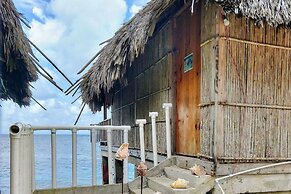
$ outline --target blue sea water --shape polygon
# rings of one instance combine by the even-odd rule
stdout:
[[[35,140],[35,160],[36,188],[38,189],[51,187],[51,146],[50,135],[35,135],[34,142]],[[71,135],[57,135],[57,187],[70,187],[72,178],[71,176],[72,166],[72,148]],[[91,179],[92,181],[91,172],[91,154],[90,135],[77,135],[77,181],[79,186],[84,186],[91,185]],[[1,194],[9,194],[10,190],[9,186],[10,180],[9,176],[10,170],[9,168],[10,164],[10,154],[9,135],[0,134],[0,186]],[[99,145],[97,147],[97,183],[99,186],[102,182],[101,153]],[[134,177],[134,166],[129,164],[129,180],[132,180]]]

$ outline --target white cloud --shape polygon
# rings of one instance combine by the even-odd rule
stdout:
[[[129,11],[130,11],[131,17],[132,17],[142,9],[146,4],[147,2],[148,4],[149,0],[137,0],[133,2],[135,3],[133,4],[132,4]]]
[[[87,0],[85,4],[83,1],[77,0],[66,1],[62,0],[52,0],[50,4],[48,4],[46,13],[47,12],[51,13],[46,17],[44,22],[33,20],[31,29],[28,34],[29,38],[34,42],[42,49],[44,49],[49,56],[54,61],[61,66],[61,69],[73,79],[77,78],[76,72],[100,49],[99,43],[111,37],[124,21],[127,9],[126,4],[124,0],[109,1],[105,0]]]
[[[31,24],[31,30],[29,30],[29,34],[28,34],[30,38],[34,43],[40,47],[45,50],[50,49],[54,50],[53,48],[59,43],[61,39],[64,35],[66,28],[64,24],[57,20],[46,19],[45,23],[43,24],[36,20],[33,20]]]
[[[32,11],[33,13],[34,15],[35,13],[35,17],[36,16],[42,20],[46,19],[45,18],[45,16],[42,9],[38,7],[33,7]]]
[[[133,17],[137,12],[138,14],[138,11],[142,9],[142,6],[139,6],[134,4],[134,5],[131,6],[130,11],[131,17]]]

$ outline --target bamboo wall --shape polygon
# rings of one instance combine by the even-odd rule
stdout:
[[[139,130],[135,123],[135,119],[146,119],[148,122],[145,127],[145,148],[148,150],[152,150],[151,123],[150,124],[149,112],[158,112],[159,114],[157,120],[162,122],[157,124],[157,134],[158,152],[162,153],[166,153],[165,126],[165,119],[164,110],[162,107],[162,103],[167,102],[171,102],[174,94],[172,86],[172,52],[171,23],[168,23],[158,31],[148,42],[145,49],[145,53],[139,56],[128,70],[126,75],[128,84],[120,88],[115,94],[112,109],[112,119],[113,125],[129,125],[133,127],[129,133],[129,146],[132,148],[139,148]],[[113,136],[115,145],[119,146],[122,141],[116,132]]]
[[[224,157],[247,158],[291,158],[291,146],[289,146],[291,135],[291,102],[290,98],[291,92],[291,42],[289,37],[291,37],[291,30],[284,28],[274,28],[267,25],[261,27],[255,26],[253,21],[231,15],[229,19],[230,23],[230,27],[223,27],[220,31],[221,40],[220,43],[221,56],[220,54],[221,72],[222,79],[221,89],[224,93],[221,98],[222,102],[227,102],[223,106],[223,116],[224,136],[223,140],[224,148],[221,153]]]
[[[204,15],[202,25],[202,43],[201,45],[203,66],[202,64],[201,119],[201,154],[203,155],[225,159],[282,159],[291,158],[291,147],[289,144],[291,136],[291,102],[290,98],[291,92],[291,30],[284,28],[274,28],[266,24],[260,27],[255,25],[253,21],[242,17],[238,17],[231,14],[227,16],[230,23],[229,27],[223,24],[220,8],[213,5],[208,9],[203,10]]]

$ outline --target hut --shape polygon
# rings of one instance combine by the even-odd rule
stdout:
[[[1,0],[0,5],[0,100],[12,100],[20,106],[29,106],[31,97],[32,96],[29,83],[37,80],[38,79],[36,68],[32,60],[31,56],[33,55],[29,42],[24,33],[21,26],[20,21],[21,16],[16,10],[15,6],[11,0]]]
[[[161,105],[165,102],[173,103],[172,120],[172,130],[174,154],[194,157],[213,163],[209,167],[212,172],[218,176],[226,175],[264,164],[291,160],[291,148],[290,143],[291,131],[291,66],[290,62],[291,52],[291,32],[289,28],[291,19],[291,2],[286,0],[277,1],[265,0],[244,1],[238,0],[209,0],[191,1],[169,0],[152,0],[111,38],[100,52],[98,58],[89,70],[83,77],[80,85],[83,101],[90,107],[93,112],[100,111],[102,106],[111,107],[112,123],[116,125],[131,125],[134,129],[130,131],[129,144],[131,149],[139,148],[139,133],[135,125],[135,119],[148,118],[148,112],[153,111],[159,112],[158,135],[158,153],[166,153],[165,142],[164,115]],[[146,150],[152,150],[150,122],[146,124],[145,134]],[[290,169],[271,169],[273,173],[290,173]],[[116,135],[114,142],[119,146],[121,142]],[[267,170],[266,174],[272,173]]]

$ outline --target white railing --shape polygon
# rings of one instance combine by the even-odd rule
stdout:
[[[171,132],[170,113],[170,109],[172,106],[172,104],[170,103],[163,103],[163,105],[162,105],[165,110],[165,114],[166,132],[166,142],[167,158],[170,158],[172,153],[172,151],[171,146],[172,148],[171,141]],[[149,115],[150,118],[151,116],[152,132],[152,136],[153,154],[153,158],[154,166],[156,166],[158,164],[157,157],[158,156],[157,151],[157,146],[156,127],[156,117],[158,116],[158,112],[150,112]],[[141,161],[145,162],[145,148],[144,143],[145,145],[144,138],[144,126],[146,123],[146,119],[138,119],[137,118],[136,123],[139,127],[140,141],[140,155]]]
[[[34,143],[33,136],[34,131],[42,131],[47,130],[51,131],[51,140],[52,184],[53,189],[57,187],[57,178],[56,171],[57,173],[56,152],[56,139],[57,131],[68,130],[72,132],[72,187],[77,187],[77,132],[86,130],[91,132],[92,141],[91,142],[92,166],[92,185],[97,185],[96,164],[96,151],[97,131],[104,130],[107,132],[107,143],[109,184],[113,184],[113,173],[112,138],[112,131],[122,130],[124,135],[124,143],[128,143],[128,133],[130,129],[130,126],[117,126],[105,125],[83,126],[34,126],[17,123],[10,127],[10,185],[11,194],[31,194],[35,189]],[[163,107],[165,112],[166,136],[166,144],[167,158],[170,158],[172,153],[170,118],[170,109],[173,105],[170,103],[163,103]],[[151,119],[153,148],[153,157],[154,167],[158,164],[156,125],[157,112],[150,112],[149,115]],[[144,127],[146,123],[146,119],[137,119],[135,123],[139,125],[140,139],[140,155],[141,161],[145,162],[146,158],[145,156]],[[126,158],[123,163],[124,175],[123,177],[124,183],[128,183],[128,158]]]
[[[92,159],[92,185],[97,185],[96,172],[96,132],[99,130],[107,130],[108,162],[109,185],[113,183],[112,142],[111,132],[117,130],[122,130],[124,133],[124,143],[128,143],[128,131],[130,130],[130,126],[34,126],[17,123],[10,127],[10,194],[31,194],[35,190],[34,149],[33,132],[47,130],[51,131],[51,145],[52,167],[52,188],[56,188],[57,179],[56,172],[57,167],[56,158],[56,133],[60,130],[68,130],[72,132],[72,185],[73,187],[77,186],[77,131],[82,131],[84,130],[91,131],[92,135],[91,147]],[[128,159],[125,159],[124,164],[124,183],[127,183],[128,179]]]

